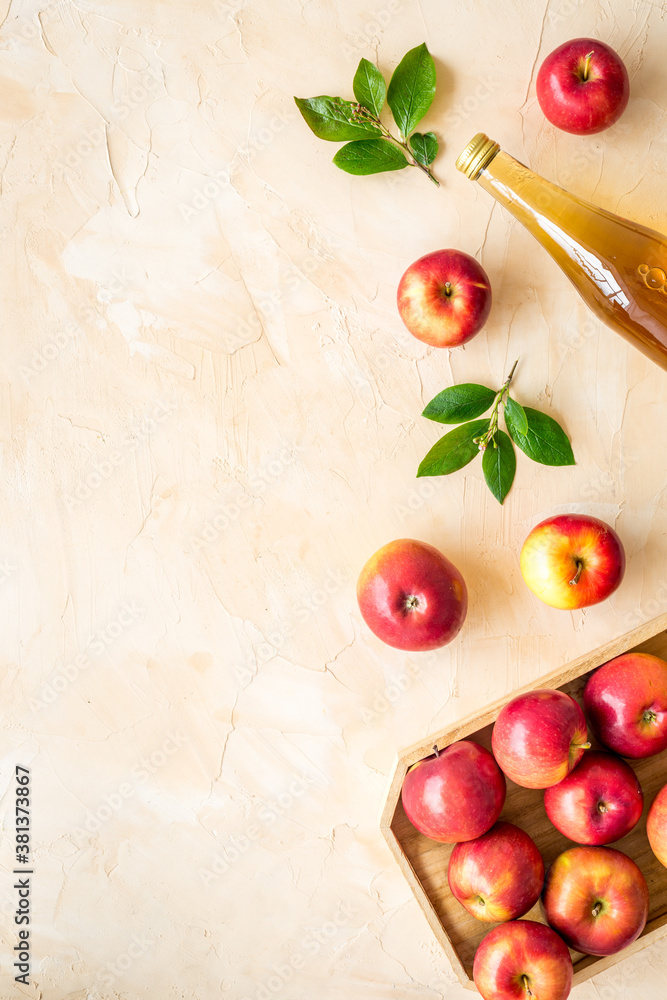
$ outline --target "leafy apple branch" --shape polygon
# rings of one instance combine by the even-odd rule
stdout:
[[[502,504],[511,488],[516,472],[515,444],[533,461],[550,466],[573,465],[575,461],[569,439],[558,422],[546,414],[531,407],[524,407],[509,395],[509,389],[518,361],[498,391],[475,383],[460,384],[445,389],[429,402],[421,415],[439,423],[460,425],[439,439],[422,461],[417,472],[418,477],[450,474],[466,466],[478,453],[482,453],[482,467],[485,480],[494,497]],[[501,406],[507,432],[499,428]],[[484,419],[476,419],[490,408],[491,416]]]
[[[438,152],[438,140],[433,132],[420,133],[413,130],[429,110],[435,93],[436,74],[434,61],[424,43],[407,52],[392,75],[388,88],[380,71],[366,58],[361,59],[353,80],[353,90],[356,102],[326,95],[303,99],[295,97],[295,101],[304,119],[316,136],[322,139],[347,143],[334,156],[333,163],[350,174],[363,175],[402,169],[414,165],[424,172],[435,185],[440,186],[430,167]],[[386,101],[399,131],[399,137],[394,136],[379,118]]]

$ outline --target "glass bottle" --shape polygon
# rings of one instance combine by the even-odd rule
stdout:
[[[662,368],[667,370],[667,238],[655,231],[590,204],[542,178],[500,149],[499,144],[479,132],[456,160],[456,167],[488,191],[538,239],[570,279],[591,309],[607,324]]]

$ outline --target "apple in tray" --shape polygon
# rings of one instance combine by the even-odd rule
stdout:
[[[398,539],[383,546],[365,564],[358,579],[357,590],[358,605],[365,622],[380,639],[392,647],[409,651],[422,651],[435,649],[452,641],[461,629],[466,616],[468,600],[466,584],[460,572],[442,553],[429,544],[411,539]]]
[[[661,864],[667,867],[667,783],[660,790],[651,804],[647,818],[647,835],[652,851]]]
[[[565,1000],[570,993],[573,979],[573,966],[567,946],[558,934],[543,924],[528,919],[500,924],[486,935],[476,951],[473,968],[474,983],[484,1000]]]
[[[584,707],[593,731],[602,744],[622,756],[632,758],[648,757],[667,749],[667,662],[651,654],[632,652],[618,656],[599,667],[588,680],[584,692]]]
[[[499,713],[492,732],[492,749],[497,762],[505,774],[518,785],[534,789],[546,788],[563,780],[579,761],[589,746],[585,718],[581,709],[573,698],[559,690],[545,689],[517,695]]]
[[[647,884],[638,866],[626,855],[616,849],[602,846],[578,846],[566,850],[555,859],[548,871],[542,896],[542,906],[547,923],[575,950],[589,955],[604,956],[615,954],[636,940],[644,929],[648,917],[649,895]]]
[[[537,98],[543,113],[550,122],[562,130],[579,135],[595,134],[609,127],[619,119],[628,104],[630,90],[628,74],[623,61],[611,47],[596,39],[578,38],[563,43],[546,57],[539,70],[536,82]]]
[[[472,741],[462,740],[454,743],[413,765],[404,778],[402,789],[402,803],[408,819],[425,836],[443,843],[454,843],[471,840],[481,836],[496,823],[505,801],[506,781],[490,752]]]
[[[470,254],[454,249],[443,249],[426,254],[410,265],[400,279],[397,295],[398,312],[412,335],[431,346],[452,348],[464,344],[479,332],[486,322],[491,308],[492,296],[489,278],[480,264]]]
[[[453,895],[475,918],[487,922],[501,922],[513,920],[526,914],[538,900],[544,883],[544,864],[540,853],[531,837],[515,825],[505,822],[498,822],[486,833],[474,840],[457,843],[451,853],[448,868],[448,883]]]
[[[578,844],[593,845],[605,845],[621,839],[634,828],[642,815],[644,798],[640,783],[631,766],[613,754],[590,750],[565,779],[544,791],[544,804],[548,818],[563,835]]]

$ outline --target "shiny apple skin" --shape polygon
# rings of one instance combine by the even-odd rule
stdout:
[[[540,67],[536,82],[537,98],[543,113],[550,122],[561,130],[578,135],[595,134],[613,125],[622,115],[628,104],[630,89],[628,74],[624,63],[615,51],[603,42],[594,39],[578,38],[564,43],[548,55]],[[584,62],[588,53],[592,53],[587,80],[583,79]]]
[[[484,1000],[526,1000],[530,995],[536,1000],[566,1000],[572,987],[573,967],[568,949],[564,942],[552,929],[537,921],[521,920],[500,924],[486,935],[476,951],[473,967],[474,982]]]
[[[667,783],[657,794],[650,808],[647,818],[647,836],[653,853],[663,866],[667,867]]]
[[[520,557],[521,572],[526,583],[536,596],[549,606],[563,610],[573,610],[597,604],[610,596],[620,586],[625,570],[625,553],[621,542],[615,531],[603,521],[587,515],[569,514],[550,517],[534,527],[525,540]],[[576,578],[579,559],[584,566],[576,584],[569,583]]]
[[[453,843],[472,840],[487,832],[497,820],[504,804],[506,792],[506,780],[488,750],[471,741],[459,741],[448,746],[435,756],[421,760],[406,773],[402,788],[402,803],[408,819],[425,836],[442,843]]]
[[[649,894],[645,879],[635,862],[617,849],[600,846],[579,846],[568,849],[555,859],[548,871],[542,896],[542,906],[546,920],[570,947],[585,954],[600,956],[615,954],[636,940],[643,930],[648,916]],[[599,902],[601,911],[594,917],[594,909]]]
[[[487,274],[475,258],[462,251],[454,249],[443,249],[426,254],[410,265],[400,279],[397,294],[398,311],[405,325],[413,336],[430,346],[452,348],[464,344],[477,334],[486,323],[492,304],[491,285]],[[449,294],[445,291],[447,283],[451,284]]]
[[[603,664],[589,678],[584,691],[584,707],[593,731],[601,743],[621,756],[636,759],[652,756],[667,748],[667,662],[653,655],[642,653],[626,653]]]
[[[546,788],[563,780],[579,761],[584,753],[583,745],[587,744],[587,731],[584,715],[578,704],[568,695],[561,691],[543,689],[516,696],[500,711],[492,732],[492,749],[497,762],[507,777],[522,787],[535,789]]]
[[[398,539],[383,546],[365,564],[358,579],[357,597],[360,610],[365,622],[380,639],[394,648],[410,651],[427,651],[446,645],[458,635],[466,616],[468,603],[467,587],[461,573],[440,551],[426,543],[410,539]]]
[[[590,750],[564,780],[544,791],[544,802],[547,815],[551,822],[564,836],[578,844],[591,845],[605,845],[619,840],[632,830],[642,816],[644,798],[640,783],[631,766],[616,756],[606,752]]]
[[[450,856],[448,868],[448,883],[452,893],[471,915],[484,922],[501,922],[513,920],[527,913],[538,900],[543,887],[545,870],[541,854],[531,837],[524,831],[510,823],[498,822],[486,833],[474,840],[456,844]]]

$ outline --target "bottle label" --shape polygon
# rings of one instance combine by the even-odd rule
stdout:
[[[642,264],[638,267],[638,271],[647,287],[657,291],[661,291],[667,295],[667,274],[662,268],[656,267],[650,267],[646,264]]]

